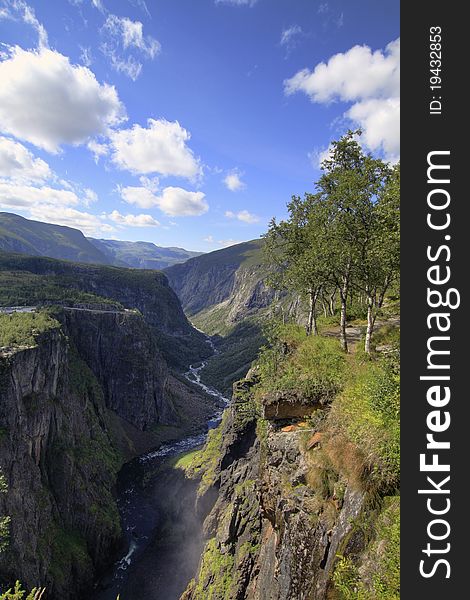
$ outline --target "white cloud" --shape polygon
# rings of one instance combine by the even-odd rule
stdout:
[[[260,218],[258,216],[248,212],[247,210],[243,210],[236,213],[232,211],[226,211],[225,214],[226,217],[232,219],[236,219],[249,224],[253,224],[259,222]]]
[[[214,237],[211,235],[206,236],[208,237],[203,238],[203,241],[211,244],[214,243]]]
[[[209,208],[203,192],[191,192],[179,187],[166,187],[158,196],[149,189],[145,187],[136,187],[128,186],[120,189],[121,196],[127,203],[136,205],[142,208],[158,207],[164,213],[169,216],[199,216],[207,212]]]
[[[114,222],[119,225],[125,226],[140,227],[155,227],[160,226],[160,223],[156,220],[149,214],[143,214],[135,215],[131,214],[123,215],[116,210],[115,210],[107,217]]]
[[[80,55],[80,59],[83,65],[84,65],[89,68],[91,65],[93,61],[92,52],[90,48],[88,47],[84,47],[80,46],[81,51]]]
[[[40,48],[48,46],[48,36],[44,26],[40,23],[36,17],[34,9],[27,4],[24,0],[3,0],[3,6],[0,10],[0,19],[9,19],[17,21],[20,20],[29,25],[37,32],[38,38],[38,45]]]
[[[314,103],[327,103],[337,100],[352,103],[351,107],[345,112],[345,116],[363,129],[362,141],[370,150],[382,152],[388,160],[396,160],[399,154],[400,64],[400,39],[387,44],[385,51],[379,50],[373,52],[368,46],[355,46],[346,52],[334,55],[327,63],[320,63],[311,71],[307,69],[302,70],[283,83],[286,95],[301,91],[307,94]]]
[[[99,159],[100,158],[107,155],[109,152],[109,145],[100,143],[95,140],[90,140],[87,145],[87,147],[92,153],[94,157],[95,162],[98,163]]]
[[[150,36],[143,36],[143,24],[139,21],[133,21],[126,17],[119,17],[113,14],[109,14],[104,25],[104,29],[108,31],[113,36],[119,37],[124,49],[135,48],[141,51],[143,54],[152,59],[161,51],[161,45],[157,40]]]
[[[101,0],[91,0],[94,7],[102,13],[104,14],[106,11],[106,10]]]
[[[143,24],[139,21],[133,21],[126,17],[120,17],[109,13],[101,32],[105,39],[100,48],[104,55],[110,59],[112,67],[117,71],[126,75],[134,81],[139,77],[143,67],[142,63],[133,55],[128,53],[132,50],[137,51],[145,58],[153,59],[161,52],[161,45],[157,40],[150,36],[144,36],[143,31]]]
[[[289,52],[295,48],[296,42],[296,38],[302,34],[302,28],[298,25],[293,25],[288,28],[283,30],[281,33],[280,45],[285,48]]]
[[[168,187],[163,190],[161,197],[159,196],[158,206],[167,216],[199,216],[207,212],[209,207],[205,199],[205,194],[202,192],[190,192],[178,187]]]
[[[151,190],[145,187],[133,186],[120,188],[121,197],[128,203],[136,205],[142,208],[149,208],[153,207],[158,206],[158,199]]]
[[[38,206],[44,204],[54,205],[58,208],[72,205],[76,205],[80,202],[79,198],[75,192],[68,190],[52,188],[47,186],[38,187],[5,181],[0,181],[0,206],[13,209],[25,208],[32,210]]]
[[[177,122],[170,122],[163,119],[157,120],[149,119],[147,129],[136,124],[132,128],[113,132],[111,138],[114,151],[113,160],[120,168],[125,169],[137,174],[143,174],[158,173],[165,176],[171,175],[184,177],[192,179],[201,174],[202,170],[199,160],[195,158],[193,152],[185,145],[190,138],[190,133]]]
[[[40,182],[46,180],[53,175],[48,164],[40,158],[35,158],[30,151],[21,144],[6,137],[0,136],[0,177],[6,177],[17,181],[28,182]]]
[[[231,191],[236,191],[244,188],[245,186],[244,182],[241,179],[242,174],[237,171],[238,170],[234,170],[229,172],[223,180],[226,187]]]
[[[0,129],[19,138],[54,153],[58,152],[61,144],[82,144],[91,136],[107,132],[110,126],[115,125],[123,120],[124,110],[114,87],[107,84],[100,84],[93,73],[86,67],[72,65],[68,58],[55,51],[43,48],[38,51],[27,51],[16,46],[11,52],[10,58],[0,62]]]
[[[85,188],[84,193],[84,202],[87,207],[91,204],[98,202],[98,196],[95,191],[89,188]]]
[[[385,52],[378,50],[374,52],[367,46],[355,46],[346,52],[337,54],[329,59],[328,63],[319,63],[313,71],[303,69],[284,82],[285,92],[289,95],[299,91],[305,92],[313,102],[324,103],[337,99],[344,101],[353,101],[376,97],[386,98],[399,95],[400,71],[400,43],[398,39],[387,45]]]
[[[346,114],[352,120],[360,126],[363,131],[363,140],[366,146],[373,151],[383,152],[386,157],[393,162],[397,162],[400,151],[400,130],[399,126],[400,116],[400,102],[399,98],[391,98],[387,99],[372,99],[354,104]]]
[[[54,204],[43,204],[32,207],[29,212],[30,218],[45,222],[61,225],[63,225],[81,230],[86,235],[95,235],[101,231],[110,231],[109,225],[104,224],[99,216],[68,207],[58,207]]]

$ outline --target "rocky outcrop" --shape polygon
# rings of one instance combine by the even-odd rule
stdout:
[[[12,352],[0,358],[0,387],[1,391],[0,414],[0,467],[9,490],[0,495],[0,514],[11,517],[8,547],[0,555],[0,572],[3,580],[10,581],[20,578],[26,586],[42,585],[48,587],[49,598],[74,599],[89,585],[95,572],[106,563],[120,539],[119,515],[111,492],[120,460],[109,437],[107,425],[107,411],[102,391],[96,379],[83,361],[71,348],[63,332],[58,328],[42,335],[36,346]]]
[[[217,491],[217,499],[205,522],[205,529],[208,540],[197,576],[190,584],[180,600],[202,600],[208,596],[216,600],[322,600],[327,599],[338,552],[358,554],[364,547],[364,541],[353,525],[364,508],[365,494],[359,489],[338,483],[328,492],[308,482],[311,465],[307,454],[306,443],[312,436],[312,431],[297,427],[278,429],[267,421],[258,419],[246,383],[234,393],[234,403],[223,423],[222,442],[214,486]]]

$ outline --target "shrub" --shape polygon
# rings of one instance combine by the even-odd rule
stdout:
[[[60,327],[59,323],[47,314],[43,312],[37,313],[22,313],[0,314],[0,347],[35,346],[37,338],[40,334],[52,329]]]

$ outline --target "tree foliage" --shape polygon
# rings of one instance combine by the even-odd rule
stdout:
[[[343,349],[347,351],[346,326],[348,301],[355,291],[367,298],[368,323],[365,350],[370,353],[370,340],[378,311],[381,307],[387,290],[398,272],[399,248],[399,167],[392,167],[381,160],[364,153],[357,140],[361,131],[350,131],[339,140],[333,142],[329,157],[322,164],[323,173],[316,184],[315,193],[306,193],[303,199],[294,195],[288,206],[289,218],[283,221],[272,220],[266,238],[265,252],[273,268],[270,283],[276,287],[294,291],[309,299],[310,310],[306,333],[317,333],[316,318],[318,298],[334,298],[334,291],[338,292],[340,303],[340,338]]]

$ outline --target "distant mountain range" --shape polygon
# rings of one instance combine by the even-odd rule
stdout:
[[[161,247],[149,242],[135,242],[87,238],[94,246],[112,262],[120,265],[146,269],[155,269],[159,270],[180,263],[182,263],[191,258],[199,256],[204,253],[188,251],[184,249],[176,247]]]
[[[137,242],[121,241],[87,238],[78,229],[31,220],[12,213],[0,212],[0,250],[38,256],[47,256],[53,258],[93,264],[104,264],[127,267],[159,270],[180,263],[203,254],[175,247],[161,247],[149,242]]]

